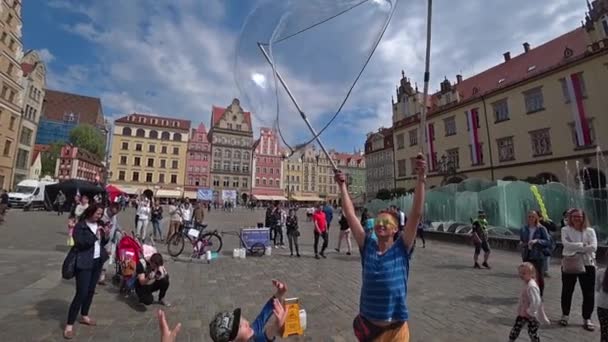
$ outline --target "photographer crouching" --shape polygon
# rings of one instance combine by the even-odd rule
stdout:
[[[164,298],[169,287],[169,276],[164,266],[162,255],[158,253],[154,253],[151,257],[145,268],[142,263],[138,263],[136,267],[137,281],[135,289],[140,302],[145,305],[150,305],[154,302],[153,293],[159,290],[158,304],[165,306],[170,306],[170,304],[164,300]]]

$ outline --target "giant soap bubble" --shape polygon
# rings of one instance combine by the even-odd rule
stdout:
[[[314,137],[307,128],[295,104],[294,99],[320,134],[341,111],[379,43],[394,13],[397,0],[267,0],[259,2],[249,15],[242,29],[235,56],[235,78],[244,108],[252,111],[256,119],[263,124],[277,127],[287,145],[292,147],[300,143],[311,141]],[[279,80],[278,75],[282,76],[283,84]]]

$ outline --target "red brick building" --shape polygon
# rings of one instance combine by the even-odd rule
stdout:
[[[254,199],[263,201],[278,200],[286,200],[284,195],[283,176],[283,152],[280,147],[278,134],[274,129],[261,127],[260,132],[260,138],[254,143],[253,150],[253,160],[252,177],[253,189],[252,194]]]
[[[198,127],[191,130],[190,139],[188,143],[186,167],[186,179],[185,190],[191,192],[195,191],[199,188],[206,188],[210,187],[210,177],[211,145],[208,140],[207,135],[207,131],[205,126],[202,122]],[[194,196],[185,196],[191,198],[196,198],[195,193]]]
[[[92,182],[97,182],[104,179],[104,175],[105,169],[99,158],[89,151],[68,144],[62,147],[60,154],[56,162],[55,178],[60,182],[72,179],[82,180]]]

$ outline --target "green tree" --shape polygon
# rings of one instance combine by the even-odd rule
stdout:
[[[94,154],[102,160],[104,159],[105,153],[105,139],[101,132],[96,128],[90,125],[84,124],[80,124],[72,129],[69,135],[70,141],[73,145],[77,147],[82,148]]]
[[[408,191],[404,188],[396,188],[392,190],[392,195],[395,197],[401,197],[406,195]]]
[[[56,165],[56,161],[60,154],[61,149],[64,143],[58,141],[51,144],[48,151],[41,152],[41,176],[46,176],[47,175],[53,177],[55,173]]]
[[[377,192],[376,197],[377,199],[384,200],[389,200],[392,198],[392,194],[390,190],[386,189],[381,189]]]

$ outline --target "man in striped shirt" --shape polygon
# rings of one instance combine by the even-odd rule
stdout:
[[[425,192],[426,163],[422,155],[418,155],[416,164],[417,168],[416,172],[418,179],[416,184],[413,204],[402,234],[395,241],[395,235],[399,225],[399,219],[395,213],[387,212],[380,212],[375,220],[374,231],[378,239],[373,239],[366,234],[359,220],[355,214],[355,210],[347,190],[345,174],[338,172],[335,177],[341,192],[341,198],[342,208],[360,250],[362,266],[362,285],[360,299],[359,315],[355,318],[354,325],[355,334],[360,342],[387,342],[392,341],[409,342],[409,336],[407,300],[407,284],[410,253],[416,237],[418,223],[422,215]]]

